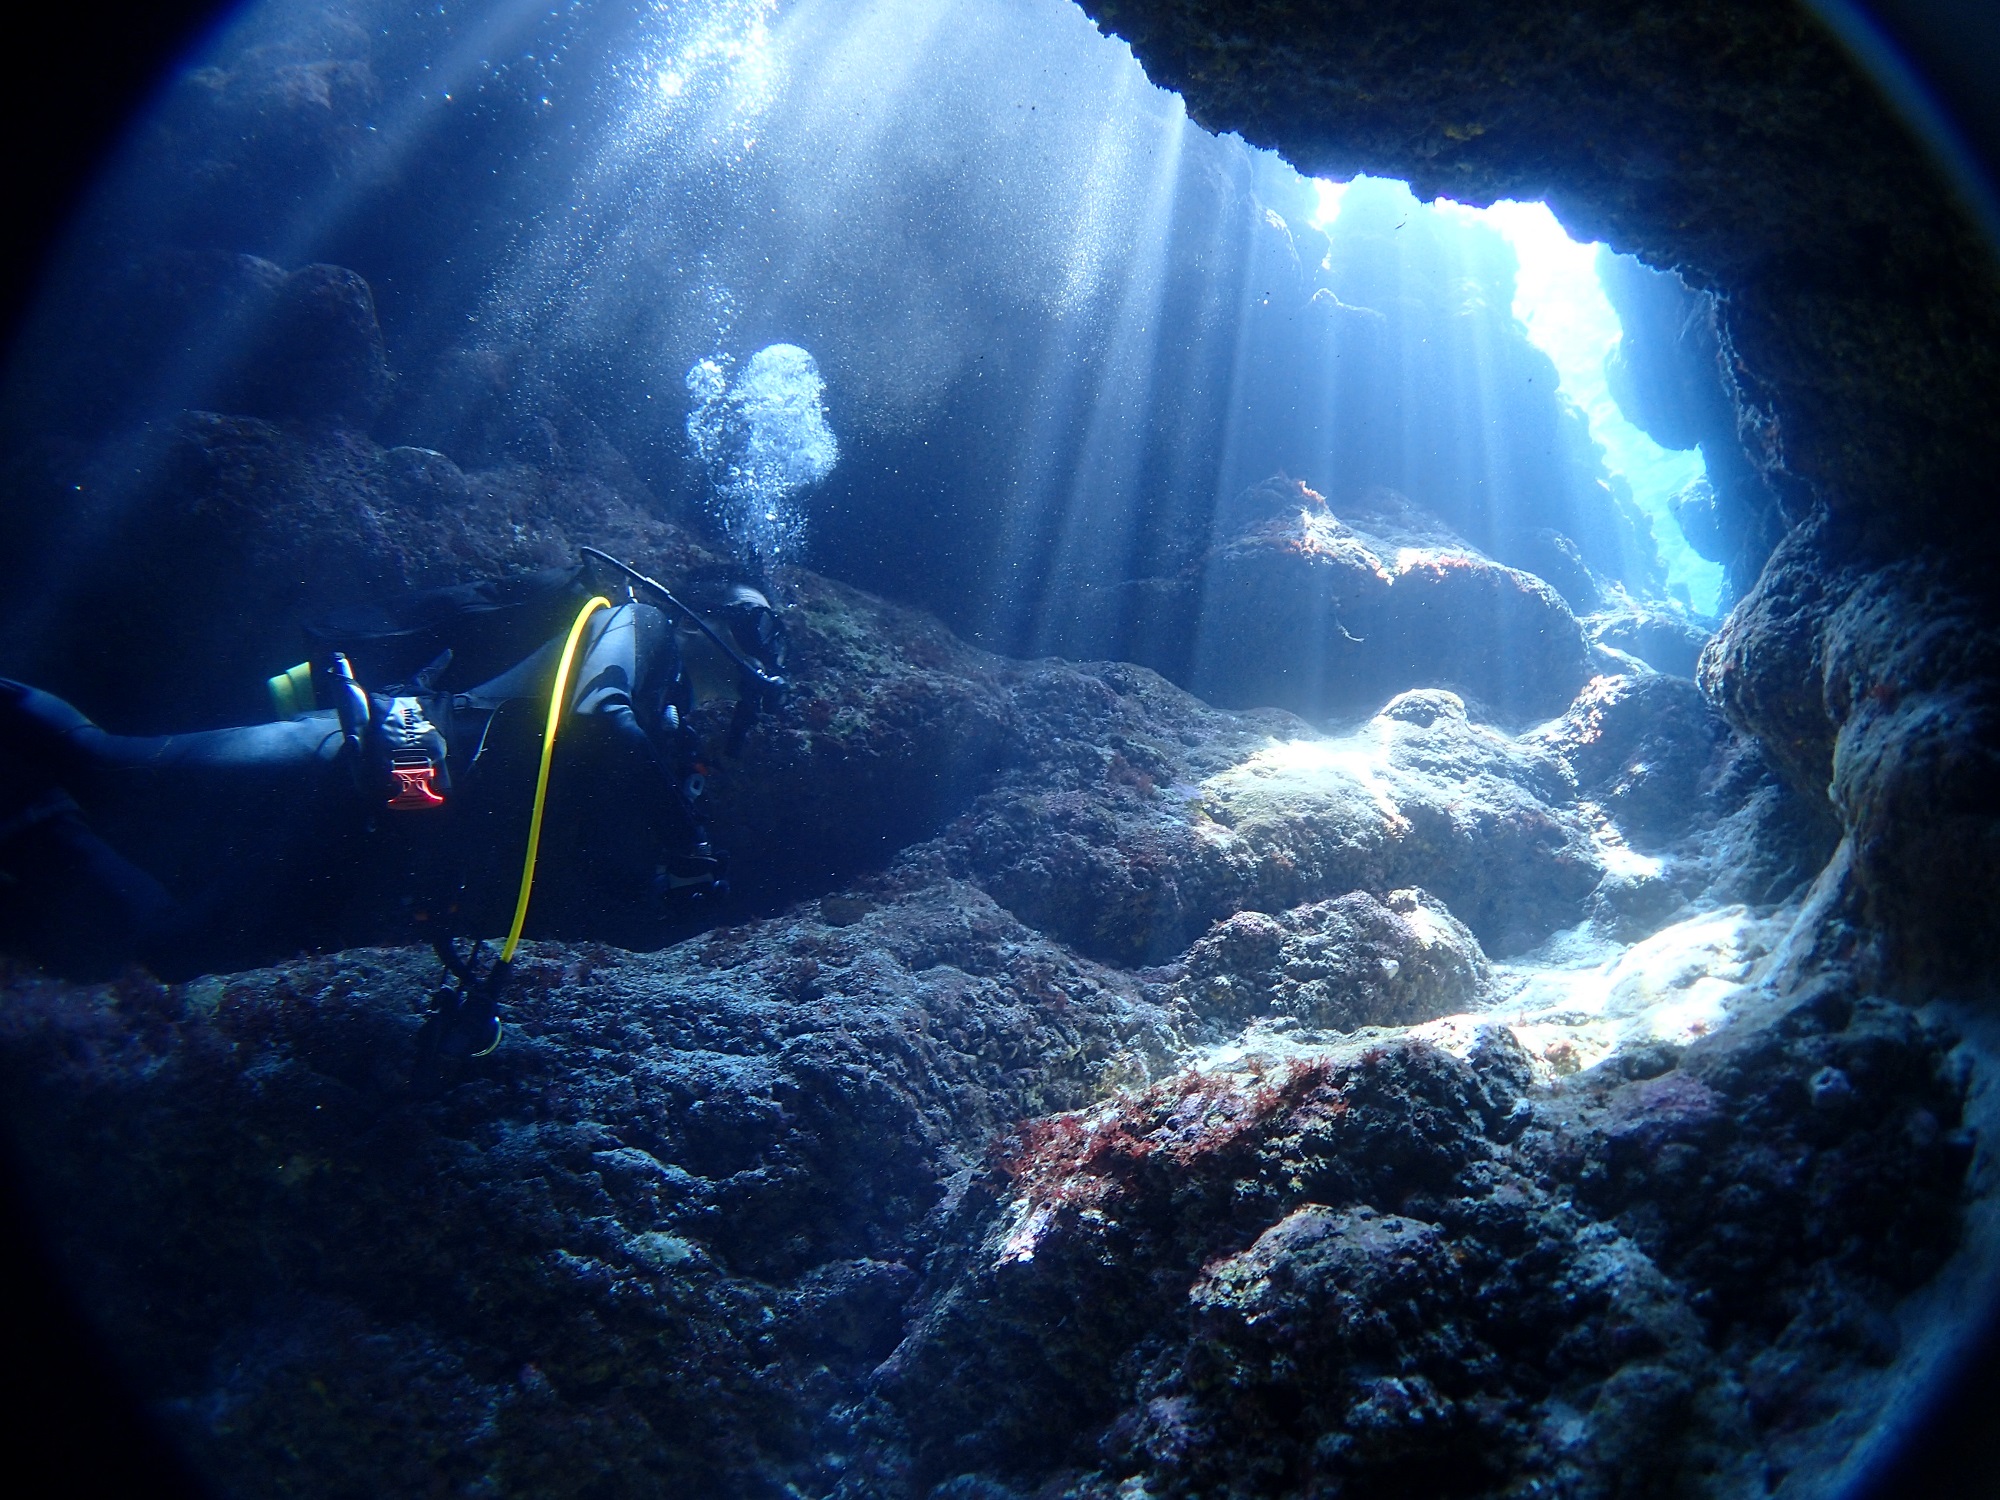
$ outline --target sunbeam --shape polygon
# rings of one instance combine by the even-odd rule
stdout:
[[[1670,588],[1682,589],[1695,610],[1710,617],[1718,615],[1724,570],[1689,547],[1669,502],[1705,473],[1699,452],[1664,449],[1624,415],[1612,397],[1605,376],[1605,363],[1622,336],[1618,320],[1596,271],[1601,246],[1571,240],[1545,204],[1505,201],[1477,210],[1440,199],[1436,211],[1457,214],[1494,226],[1514,249],[1519,265],[1513,310],[1535,344],[1555,361],[1564,395],[1586,413],[1592,438],[1603,447],[1609,473],[1623,479],[1650,520]]]

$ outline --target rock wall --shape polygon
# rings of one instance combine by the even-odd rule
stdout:
[[[1678,276],[1600,249],[1597,271],[1621,324],[1622,336],[1604,365],[1608,388],[1626,416],[1666,448],[1700,448],[1706,473],[1673,501],[1674,514],[1691,546],[1709,560],[1725,565],[1731,602],[1751,586],[1783,528],[1772,490],[1751,460],[1739,435],[1733,377],[1723,357],[1723,306],[1714,293],[1694,293]]]
[[[1851,931],[1846,945],[1876,948],[1877,973],[1912,996],[1990,984],[1992,960],[1982,936],[2000,919],[2000,882],[1994,875],[2000,828],[1993,773],[2000,764],[2000,725],[1995,719],[2000,638],[1980,586],[1956,562],[1931,550],[1882,568],[1828,565],[1820,525],[1800,528],[1786,539],[1702,660],[1702,680],[1734,720],[1754,733],[1792,784],[1812,800],[1826,798],[1838,816],[1847,844],[1831,875]]]

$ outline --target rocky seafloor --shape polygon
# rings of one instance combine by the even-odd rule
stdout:
[[[967,647],[930,619],[799,569],[782,570],[793,691],[716,777],[712,832],[735,855],[735,909],[650,954],[585,942],[528,943],[508,998],[506,1044],[437,1093],[411,1087],[409,1065],[437,966],[420,948],[343,948],[169,986],[138,970],[92,986],[9,964],[0,1027],[8,1119],[60,1258],[145,1400],[223,1494],[972,1497],[1816,1495],[1865,1463],[1942,1357],[1991,1253],[1991,1170],[1980,1129],[1990,1065],[1978,1015],[1909,1002],[1855,892],[1865,864],[1829,807],[1712,706],[1744,691],[1726,636],[1703,657],[1709,691],[1612,640],[1685,668],[1698,625],[1639,633],[1630,601],[1580,622],[1550,588],[1430,529],[1431,549],[1385,562],[1370,525],[1303,493],[1230,540],[1254,629],[1213,642],[1206,671],[1268,658],[1270,621],[1327,621],[1308,605],[1364,580],[1386,632],[1404,607],[1426,622],[1425,650],[1356,664],[1344,718],[1217,709],[1137,664],[1007,660]],[[136,537],[123,567],[135,607],[188,585],[147,560],[201,553],[220,574],[282,580],[301,549],[403,585],[545,561],[599,540],[666,574],[702,564],[701,542],[652,513],[612,460],[474,471],[322,426],[191,415],[155,427],[149,484],[109,499]],[[1515,622],[1515,651],[1491,649],[1495,608]],[[296,603],[276,593],[241,606],[278,618]]]

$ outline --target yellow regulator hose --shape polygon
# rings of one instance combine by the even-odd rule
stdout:
[[[552,759],[573,665],[587,621],[596,610],[611,608],[609,599],[595,595],[584,604],[571,626],[560,659],[551,694],[533,804],[522,877],[512,923],[500,955],[501,963],[511,963],[522,933],[532,891]]]

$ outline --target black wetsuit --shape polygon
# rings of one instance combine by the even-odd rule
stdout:
[[[436,727],[442,804],[392,810],[390,776],[347,742],[338,714],[327,709],[257,726],[148,737],[111,735],[57,697],[0,678],[0,948],[72,973],[103,973],[137,959],[170,976],[271,960],[302,948],[504,932],[516,892],[544,720],[563,639],[559,637],[502,675],[462,693],[432,692],[425,684],[369,694],[372,733],[397,723]],[[669,896],[717,890],[720,872],[695,811],[700,785],[689,718],[695,694],[673,622],[657,608],[629,601],[595,613],[584,628],[557,746],[530,930],[645,946],[670,929]]]

